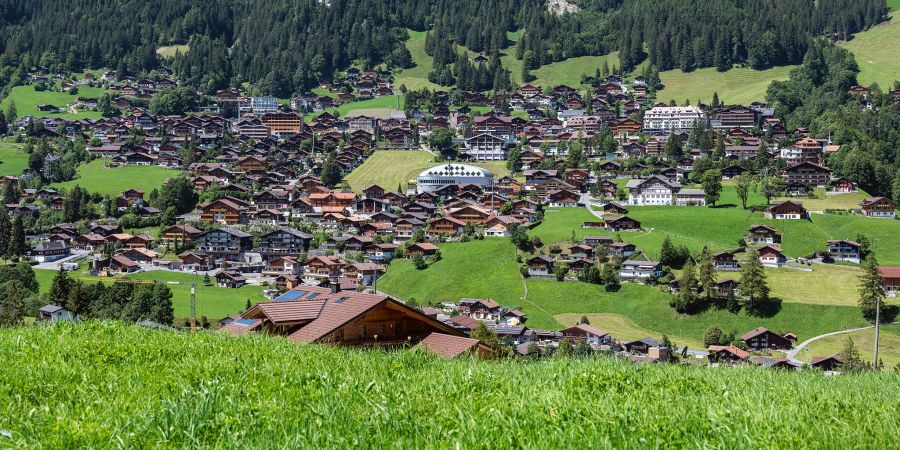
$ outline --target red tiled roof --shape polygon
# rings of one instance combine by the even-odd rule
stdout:
[[[745,359],[749,357],[750,353],[734,346],[721,346],[716,345],[707,347],[710,353],[715,353],[721,351],[725,351],[734,355],[740,359]]]
[[[245,317],[253,317],[257,310],[270,320],[273,324],[278,325],[308,321],[312,321],[318,317],[326,302],[325,300],[307,300],[305,301],[267,302],[258,304],[245,314]]]
[[[479,345],[479,340],[475,339],[433,332],[421,341],[419,345],[438,356],[449,359],[462,355]]]

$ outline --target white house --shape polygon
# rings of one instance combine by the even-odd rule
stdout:
[[[61,306],[55,305],[46,305],[39,309],[40,316],[42,320],[51,321],[73,320],[75,317],[73,313]]]
[[[639,279],[655,277],[658,278],[663,276],[663,270],[661,262],[651,261],[644,261],[626,260],[621,265],[619,274],[622,279]]]
[[[466,149],[465,153],[475,160],[494,161],[498,161],[505,160],[507,156],[507,149],[509,145],[509,141],[501,137],[488,133],[480,133],[466,139],[465,144]]]
[[[702,124],[706,122],[707,116],[698,106],[680,106],[670,107],[666,106],[664,107],[655,107],[645,112],[643,123],[643,128],[644,132],[658,132],[689,131],[698,121]]]

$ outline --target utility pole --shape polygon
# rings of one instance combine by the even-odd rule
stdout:
[[[879,333],[880,331],[879,327],[880,321],[880,295],[876,299],[876,307],[875,330],[874,352],[873,359],[873,366],[877,366],[878,362]]]
[[[190,309],[191,313],[190,322],[190,327],[191,331],[197,331],[196,308],[196,282],[188,282],[168,281],[165,283],[172,285],[190,285],[190,292],[191,298]]]

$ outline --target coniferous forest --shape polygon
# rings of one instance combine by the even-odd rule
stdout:
[[[208,91],[248,81],[274,95],[287,96],[315,85],[317,81],[353,64],[369,67],[384,63],[395,68],[412,64],[404,43],[407,29],[430,31],[427,45],[436,65],[430,80],[444,86],[459,82],[465,89],[494,89],[507,87],[510,76],[496,56],[502,51],[511,51],[531,69],[572,57],[619,51],[621,69],[628,71],[647,60],[659,70],[716,67],[723,71],[741,62],[758,69],[779,65],[801,63],[814,37],[844,38],[884,20],[887,9],[883,0],[576,0],[580,12],[558,15],[549,13],[543,0],[332,0],[329,5],[313,0],[210,0],[196,3],[183,0],[69,0],[63,6],[52,0],[0,0],[0,34],[5,45],[0,60],[0,84],[13,86],[28,68],[38,65],[61,70],[109,67],[124,73],[147,72],[159,64],[155,49],[162,45],[189,44],[189,50],[171,63],[180,79]],[[453,54],[453,43],[490,57],[489,61],[476,66]],[[512,49],[507,33],[521,31],[521,37]]]

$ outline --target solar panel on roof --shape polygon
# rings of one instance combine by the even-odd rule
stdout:
[[[308,293],[307,291],[301,291],[290,291],[275,299],[276,302],[280,302],[291,301],[296,300],[302,297]]]
[[[253,325],[256,321],[255,319],[239,319],[234,322],[240,325],[247,326]]]
[[[320,294],[317,292],[313,292],[306,298],[308,299],[312,299],[318,296]]]

